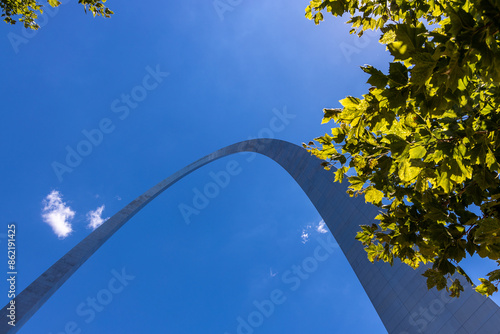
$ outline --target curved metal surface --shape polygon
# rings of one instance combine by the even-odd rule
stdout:
[[[384,263],[370,264],[362,247],[354,238],[361,224],[372,224],[377,211],[375,207],[364,203],[361,198],[350,198],[346,193],[346,186],[333,182],[333,173],[324,170],[319,160],[301,147],[284,141],[271,139],[256,139],[233,144],[204,157],[180,170],[156,185],[138,197],[113,216],[74,247],[32,283],[15,298],[16,310],[16,327],[7,324],[8,304],[1,311],[0,333],[16,333],[30,318],[85,261],[95,252],[123,225],[152,200],[176,182],[197,169],[217,159],[239,152],[255,152],[267,156],[283,167],[301,187],[321,215],[352,267],[389,333],[492,333],[500,328],[500,308],[492,301],[479,295],[469,287],[458,300],[449,298],[446,293],[427,289],[424,280],[420,275],[424,269],[415,270],[396,262],[392,267]]]

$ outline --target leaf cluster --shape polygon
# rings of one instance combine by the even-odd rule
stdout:
[[[336,125],[331,132],[304,146],[313,154],[324,160],[324,168],[336,167],[335,180],[341,182],[346,178],[350,182],[348,193],[352,196],[364,195],[365,200],[380,207],[379,224],[363,227],[356,238],[363,243],[371,261],[380,260],[392,263],[395,257],[414,268],[429,262],[433,265],[425,274],[429,288],[447,289],[453,297],[458,297],[463,288],[459,280],[450,278],[455,272],[462,275],[473,284],[459,264],[467,255],[477,255],[495,261],[500,259],[500,0],[421,1],[313,0],[306,9],[306,17],[318,24],[323,20],[323,13],[328,12],[335,16],[350,15],[351,33],[361,35],[368,29],[381,30],[380,42],[386,46],[393,59],[385,72],[368,65],[361,67],[369,76],[370,89],[362,98],[348,97],[340,101],[342,108],[324,110],[323,124],[332,120]],[[475,289],[486,296],[495,292],[500,281],[500,270],[494,270]]]
[[[10,24],[14,24],[19,21],[23,23],[24,27],[31,29],[36,30],[40,27],[36,22],[38,15],[43,13],[43,6],[38,0],[0,0],[0,7],[4,21]],[[78,0],[78,2],[84,6],[86,12],[88,10],[95,16],[100,16],[108,18],[114,13],[110,9],[105,6],[106,0]],[[57,0],[46,0],[51,7],[57,7],[62,3]]]

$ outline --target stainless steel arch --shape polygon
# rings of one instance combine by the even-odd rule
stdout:
[[[420,275],[422,270],[415,271],[405,265],[396,262],[392,267],[384,263],[371,264],[366,258],[366,254],[359,242],[354,241],[354,237],[361,224],[371,224],[378,211],[375,207],[364,203],[360,198],[349,198],[344,185],[333,182],[333,173],[324,170],[320,165],[321,161],[299,146],[284,141],[271,139],[256,139],[233,144],[204,157],[180,170],[142,194],[126,206],[74,247],[32,283],[15,298],[16,310],[16,327],[7,324],[8,304],[1,311],[0,333],[16,333],[21,327],[94,252],[108,240],[113,234],[146,205],[170,186],[197,169],[217,159],[239,152],[255,152],[265,155],[280,164],[295,180],[305,192],[324,220],[347,258],[389,333],[498,333],[500,326],[500,308],[488,298],[485,298],[468,288],[458,300],[449,298],[446,293],[427,289],[424,280]]]

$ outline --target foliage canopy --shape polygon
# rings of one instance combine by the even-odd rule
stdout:
[[[0,7],[2,11],[2,16],[7,23],[14,24],[18,21],[23,23],[25,28],[36,29],[40,28],[36,21],[39,13],[43,13],[43,6],[38,0],[0,0]],[[110,18],[109,17],[113,12],[103,4],[107,1],[105,0],[78,0],[78,2],[84,6],[85,11],[89,10],[95,17],[96,15]],[[57,0],[47,0],[48,4],[53,7],[60,6],[61,2]]]
[[[428,288],[446,289],[456,298],[464,288],[459,280],[451,277],[456,272],[463,275],[470,284],[475,285],[458,264],[469,254],[500,262],[500,0],[388,0],[312,0],[306,10],[306,17],[319,24],[327,12],[337,17],[348,13],[353,32],[361,36],[366,29],[381,30],[380,43],[385,44],[393,59],[386,73],[369,65],[360,68],[370,76],[367,82],[372,86],[362,98],[348,97],[340,101],[342,109],[324,109],[323,123],[333,120],[338,125],[327,134],[304,146],[313,154],[324,160],[325,168],[337,167],[334,178],[339,182],[346,178],[350,184],[348,192],[351,196],[364,195],[365,200],[383,208],[378,224],[362,227],[356,238],[364,244],[370,261],[381,260],[392,263],[395,257],[414,268],[429,262],[434,264],[425,273]],[[480,294],[489,295],[495,292],[500,281],[500,269],[487,274],[475,288]]]

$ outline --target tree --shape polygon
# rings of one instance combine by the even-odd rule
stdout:
[[[40,26],[34,21],[38,18],[38,13],[43,13],[43,4],[42,6],[38,0],[0,0],[0,7],[2,11],[2,16],[7,23],[14,24],[18,21],[23,22],[25,28],[28,28],[36,30]],[[85,11],[90,10],[94,16],[98,15],[109,18],[113,12],[103,4],[107,1],[105,0],[78,0],[78,2],[84,6]],[[47,0],[48,4],[53,7],[60,6],[61,2],[57,0]]]
[[[336,167],[335,179],[338,183],[347,178],[349,183],[348,192],[351,196],[364,195],[365,200],[381,208],[381,214],[376,217],[378,224],[362,227],[356,237],[364,246],[370,261],[380,260],[391,263],[397,258],[414,268],[429,262],[433,265],[425,273],[428,288],[447,289],[454,298],[464,289],[459,280],[451,277],[457,272],[464,276],[469,284],[475,286],[459,264],[467,255],[476,255],[500,263],[500,0],[388,0],[312,0],[306,10],[306,17],[319,24],[327,11],[336,17],[349,13],[352,32],[361,36],[366,29],[381,30],[380,43],[385,44],[393,59],[385,72],[368,65],[360,68],[370,76],[367,83],[373,86],[360,98],[350,96],[340,101],[342,108],[324,109],[323,124],[333,120],[337,125],[327,134],[304,146],[313,154],[324,160],[325,169]],[[489,295],[497,291],[500,280],[500,268],[487,274],[475,288],[480,294]]]

